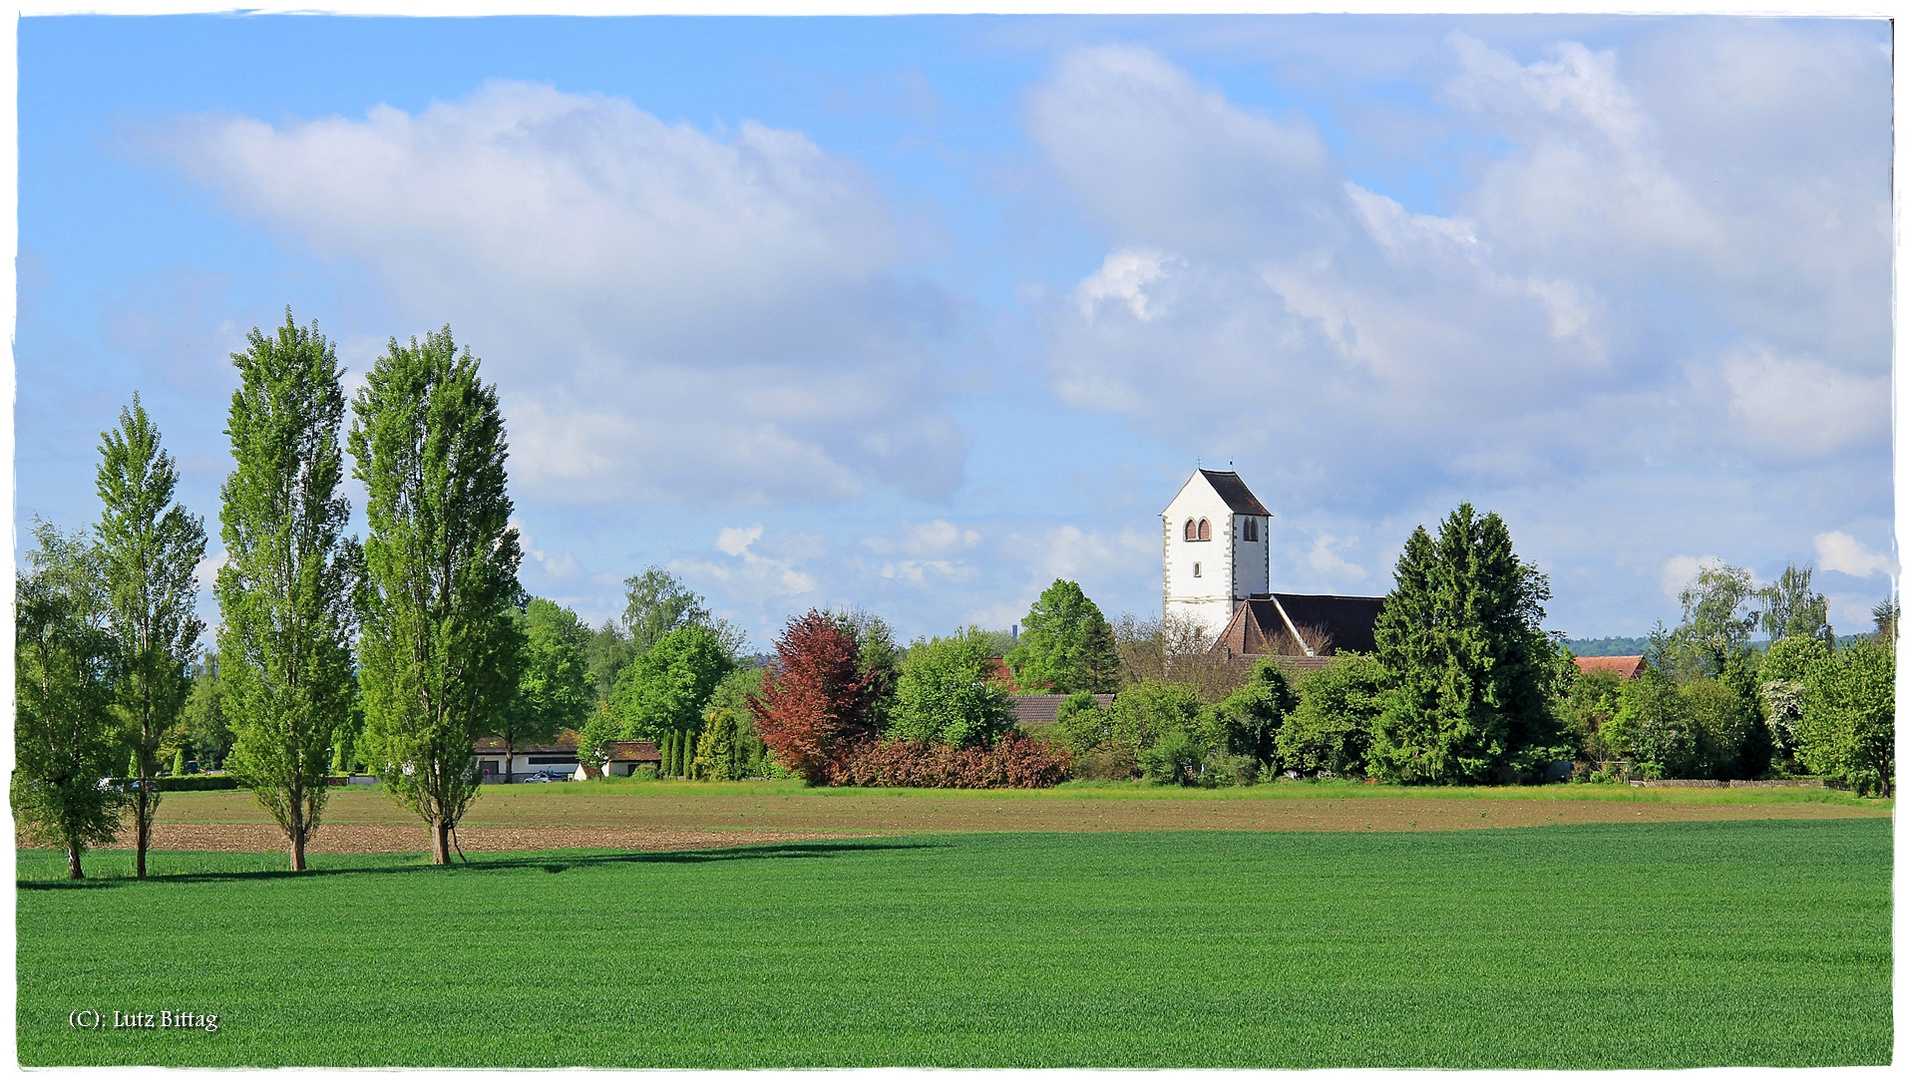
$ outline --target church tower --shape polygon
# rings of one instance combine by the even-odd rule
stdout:
[[[1238,605],[1256,594],[1263,596],[1270,592],[1268,527],[1271,515],[1234,472],[1197,469],[1163,512],[1163,614],[1191,617],[1206,629],[1209,642],[1217,638],[1229,623]]]

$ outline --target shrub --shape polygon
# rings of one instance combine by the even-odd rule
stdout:
[[[1068,697],[1058,707],[1054,726],[1056,739],[1077,755],[1091,752],[1100,746],[1109,733],[1111,720],[1110,710],[1099,703],[1091,693],[1079,692]]]
[[[1067,778],[1071,755],[1064,749],[1049,746],[1017,732],[1009,732],[990,746],[957,747],[921,741],[867,739],[858,743],[829,770],[828,782],[835,786],[961,788],[1047,788]]]
[[[1887,796],[1894,788],[1895,660],[1891,643],[1861,642],[1837,651],[1811,666],[1806,676],[1802,715],[1797,728],[1797,758],[1818,774],[1849,777],[1854,788],[1859,780]]]
[[[1373,725],[1381,707],[1381,697],[1387,677],[1384,667],[1371,655],[1344,653],[1334,656],[1325,668],[1301,680],[1296,691],[1300,703],[1283,723],[1276,741],[1278,757],[1283,767],[1308,775],[1330,774],[1340,777],[1364,771]]]
[[[1202,707],[1194,688],[1185,684],[1143,679],[1117,696],[1110,713],[1106,740],[1132,748],[1136,752],[1152,746],[1168,733],[1179,732],[1192,736],[1199,732],[1202,718]]]
[[[1256,761],[1271,764],[1277,760],[1276,740],[1283,722],[1298,703],[1290,678],[1277,661],[1266,657],[1258,662],[1249,681],[1208,712],[1207,743],[1223,747],[1228,754],[1248,756]]]

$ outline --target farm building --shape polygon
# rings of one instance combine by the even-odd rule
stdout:
[[[527,776],[538,773],[556,772],[568,775],[578,767],[577,732],[565,729],[552,744],[520,745],[508,752],[501,737],[489,736],[480,739],[472,746],[484,783],[512,781],[520,782]]]

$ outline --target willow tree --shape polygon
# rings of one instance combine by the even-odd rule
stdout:
[[[97,529],[107,586],[109,620],[117,647],[119,699],[137,780],[129,802],[134,829],[136,877],[145,877],[153,821],[160,799],[155,787],[161,740],[179,719],[192,686],[190,671],[205,624],[194,615],[198,592],[196,569],[207,547],[203,520],[192,516],[173,500],[179,474],[173,458],[160,447],[160,436],[135,395],[130,408],[122,409],[117,429],[103,433],[96,484],[104,509]]]
[[[375,767],[388,791],[429,825],[434,862],[448,863],[454,828],[480,789],[472,743],[515,705],[520,639],[507,611],[521,591],[515,576],[521,555],[506,488],[507,443],[495,389],[479,380],[479,362],[466,350],[457,352],[448,326],[404,347],[393,338],[356,397],[349,446],[368,496],[360,667],[365,723],[360,756]]]
[[[221,614],[219,648],[224,706],[235,734],[228,765],[274,818],[286,835],[293,870],[305,869],[305,851],[327,801],[332,742],[350,709],[352,690],[350,638],[357,546],[344,532],[350,507],[338,490],[344,474],[340,437],[345,402],[333,344],[313,326],[300,329],[287,311],[286,322],[269,338],[254,328],[245,353],[233,354],[241,384],[232,399],[227,428],[236,466],[222,488],[221,533],[227,557],[215,583]]]

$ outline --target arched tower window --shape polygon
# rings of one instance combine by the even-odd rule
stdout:
[[[1184,528],[1184,537],[1185,541],[1191,542],[1198,539],[1196,521],[1190,518],[1186,521]]]
[[[1210,526],[1207,519],[1203,518],[1199,520],[1197,530],[1197,538],[1201,541],[1209,541],[1211,538]]]
[[[1242,540],[1249,542],[1255,542],[1258,540],[1257,529],[1257,520],[1253,518],[1249,517],[1244,520],[1242,527]]]

